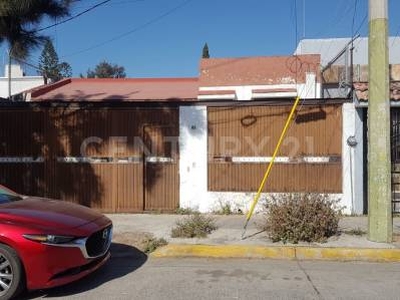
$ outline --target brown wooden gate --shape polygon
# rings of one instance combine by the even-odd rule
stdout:
[[[226,191],[249,192],[257,190],[268,166],[277,142],[290,112],[291,106],[287,105],[269,106],[215,107],[208,107],[208,141],[209,145],[208,178],[208,190],[213,191]],[[297,111],[295,119],[292,123],[284,139],[265,189],[268,192],[299,192],[342,193],[342,165],[341,161],[342,149],[342,106],[339,104],[325,105],[306,105]]]
[[[179,126],[179,113],[177,107],[135,107],[113,108],[106,107],[92,108],[70,107],[42,107],[0,108],[0,182],[21,193],[56,198],[89,206],[104,212],[140,212],[148,210],[171,211],[179,207],[179,177],[178,173],[179,153],[178,148]]]
[[[178,134],[176,127],[166,126],[159,126],[149,125],[144,127],[143,134],[146,150],[143,152],[144,156],[144,210],[148,211],[155,210],[163,210],[172,211],[179,207],[179,203],[175,200],[179,198],[179,180],[178,173],[179,169],[178,160]]]

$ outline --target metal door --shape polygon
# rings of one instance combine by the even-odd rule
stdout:
[[[178,161],[179,157],[178,152],[178,131],[177,127],[167,126],[146,125],[143,129],[143,138],[144,144],[143,155],[144,177],[144,211],[175,211],[179,206],[179,166]]]

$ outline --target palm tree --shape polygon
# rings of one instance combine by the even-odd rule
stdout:
[[[0,43],[5,42],[8,44],[9,52],[8,70],[9,100],[11,100],[11,66],[12,58],[21,59],[25,59],[31,51],[41,45],[48,37],[39,33],[38,26],[45,17],[53,18],[67,16],[69,13],[70,4],[73,0],[0,0]]]

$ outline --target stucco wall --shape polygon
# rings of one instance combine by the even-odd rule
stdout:
[[[180,164],[179,168],[180,174],[180,207],[185,208],[190,208],[202,211],[208,211],[207,186],[207,108],[204,106],[186,106],[180,108],[179,126],[180,134],[180,140],[179,144],[180,150]]]
[[[345,213],[350,214],[363,214],[363,153],[363,134],[362,111],[357,111],[353,103],[345,103],[342,108],[343,112],[343,124],[342,147],[343,181],[343,197],[342,202],[346,207]]]

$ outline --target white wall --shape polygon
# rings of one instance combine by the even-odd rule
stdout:
[[[364,165],[364,146],[363,142],[365,137],[364,136],[364,130],[363,117],[366,110],[361,108],[357,108],[355,118],[355,136],[357,141],[358,141],[357,145],[354,149],[354,193],[355,201],[354,214],[363,214],[364,212]]]
[[[346,206],[345,214],[356,214],[358,215],[363,213],[363,138],[362,115],[358,112],[356,110],[354,103],[345,103],[342,108],[343,124],[342,147],[342,167],[343,189],[343,195],[342,204]],[[347,143],[350,136],[358,143],[352,147]]]
[[[19,94],[27,90],[40,86],[44,84],[44,80],[42,76],[25,76],[21,67],[14,63],[11,67],[11,95]],[[5,67],[5,76],[0,78],[0,97],[4,98],[8,98],[9,94],[8,66],[7,64]]]
[[[18,78],[12,78],[11,87],[11,95],[14,95],[19,94],[27,90],[40,86],[44,84],[44,80],[43,77],[39,76],[24,76],[26,77]],[[9,94],[8,89],[9,91],[8,84],[8,78],[4,77],[0,77],[0,97],[4,98],[8,98]]]
[[[297,87],[297,92],[300,98],[303,99],[314,99],[322,97],[321,88],[321,83],[318,83],[316,78],[316,74],[315,73],[307,72],[306,75],[306,82],[303,84],[298,84]]]
[[[204,106],[189,106],[185,107],[181,106],[180,111],[179,123],[180,131],[180,140],[179,144],[180,150],[180,164],[179,168],[180,174],[180,208],[190,208],[202,211],[207,211],[209,206],[209,201],[207,198],[207,138],[208,134],[207,129],[207,108]]]
[[[199,92],[209,92],[209,94],[202,94],[197,97],[200,100],[231,99],[232,100],[248,100],[264,98],[286,98],[291,97],[295,98],[297,95],[303,99],[313,99],[321,97],[321,83],[317,82],[316,75],[313,73],[306,73],[306,82],[301,84],[296,84],[293,79],[293,83],[262,85],[231,86],[199,87]],[[253,93],[253,90],[257,90],[260,89],[266,90],[262,93]],[[218,94],[217,91],[232,91],[226,94]],[[284,91],[286,89],[294,91]],[[282,91],[275,91],[281,89]]]

